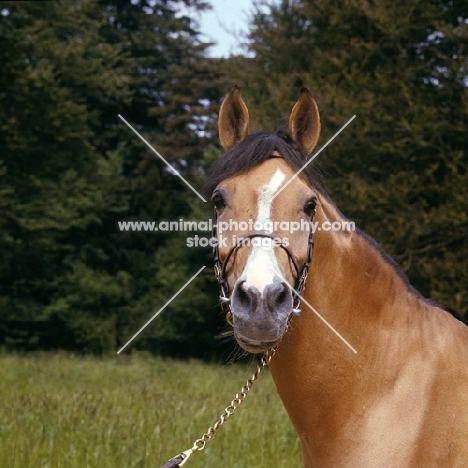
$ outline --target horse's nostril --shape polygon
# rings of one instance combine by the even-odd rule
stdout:
[[[251,301],[249,293],[244,289],[244,284],[246,283],[241,283],[236,289],[236,298],[239,303],[242,307],[247,309],[250,308]]]
[[[287,298],[287,291],[285,288],[277,294],[275,301],[277,305],[282,305],[280,304],[284,303]]]
[[[272,312],[274,310],[279,311],[289,311],[292,306],[292,297],[291,293],[285,283],[281,282],[277,282],[270,285],[265,288],[265,297],[266,303],[268,307]]]
[[[231,304],[233,308],[233,310],[239,313],[248,313],[258,308],[261,298],[261,294],[255,287],[251,286],[247,288],[245,281],[242,281],[237,284],[234,289],[231,300]]]

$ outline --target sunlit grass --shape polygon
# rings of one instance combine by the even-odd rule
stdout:
[[[254,366],[205,364],[198,361],[182,362],[142,356],[120,356],[113,359],[84,358],[59,353],[22,356],[0,354],[0,461],[3,468],[123,468],[138,467],[157,468],[173,456],[190,447],[217,419],[254,370]],[[237,412],[222,427],[203,451],[195,454],[185,467],[244,468],[298,467],[302,466],[298,439],[276,393],[273,381],[266,370],[252,388],[250,394]]]

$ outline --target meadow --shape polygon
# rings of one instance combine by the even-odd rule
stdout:
[[[193,360],[184,362],[143,355],[130,355],[111,358],[82,357],[63,353],[42,353],[29,355],[0,354],[0,466],[6,468],[158,468],[173,456],[190,447],[217,419],[255,369],[255,364],[208,364]],[[299,442],[279,398],[267,368],[240,408],[220,429],[204,450],[193,455],[185,467],[242,468],[300,467],[301,461]]]

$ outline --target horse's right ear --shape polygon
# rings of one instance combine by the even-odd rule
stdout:
[[[222,146],[227,150],[231,148],[242,140],[247,137],[248,133],[249,114],[247,107],[241,97],[240,88],[236,85],[228,94],[222,104],[220,109],[218,126],[219,130],[219,135]]]

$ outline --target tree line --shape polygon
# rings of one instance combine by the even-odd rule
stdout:
[[[217,113],[222,98],[233,84],[239,84],[251,112],[252,129],[274,130],[278,117],[287,115],[301,86],[307,86],[317,99],[322,118],[321,146],[355,113],[358,117],[318,158],[331,195],[345,215],[378,240],[400,264],[417,290],[465,314],[468,309],[467,279],[468,231],[467,63],[468,7],[463,1],[385,1],[337,0],[258,3],[251,17],[245,54],[225,59],[209,58],[194,14],[209,6],[200,0],[78,0],[0,2],[0,178],[0,343],[7,348],[62,348],[95,353],[112,353],[129,338],[202,266],[207,267],[134,342],[131,348],[178,356],[197,356],[209,359],[230,352],[232,341],[218,338],[225,326],[218,305],[210,247],[187,248],[187,233],[160,231],[120,231],[119,221],[208,220],[211,215],[209,203],[203,203],[117,116],[122,115],[196,189],[202,191],[204,170],[221,152],[216,133]]]

